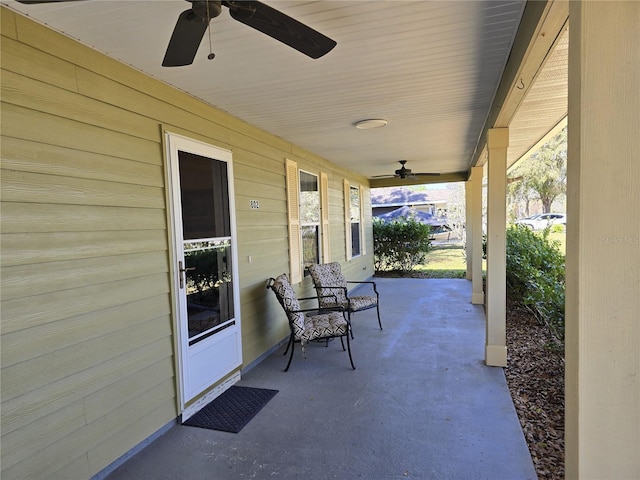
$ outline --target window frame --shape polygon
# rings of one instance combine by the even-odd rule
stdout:
[[[300,283],[304,277],[304,268],[302,240],[300,188],[300,171],[313,175],[318,177],[319,182],[318,186],[319,192],[320,223],[318,233],[319,262],[330,262],[330,244],[329,195],[329,177],[327,173],[322,171],[316,173],[298,169],[298,164],[295,160],[285,159],[286,206],[287,212],[289,256],[289,279],[292,284]]]
[[[346,259],[349,260],[366,255],[365,231],[364,226],[364,207],[363,203],[364,195],[364,187],[361,185],[351,185],[349,181],[344,179],[344,211],[345,233],[345,241]],[[357,222],[352,222],[351,207],[351,188],[358,190],[359,201]],[[353,255],[352,224],[359,223],[358,233],[359,235],[360,250],[357,255]]]
[[[361,192],[359,186],[349,185],[349,201],[351,241],[351,257],[356,258],[362,256],[362,205]],[[357,223],[357,227],[358,239],[358,250],[356,254],[354,246],[355,247],[353,235],[354,227]],[[357,196],[358,203],[354,207],[353,199],[354,191]],[[354,220],[354,208],[357,208],[357,212]]]

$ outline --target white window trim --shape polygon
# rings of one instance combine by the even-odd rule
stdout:
[[[330,263],[330,242],[331,244],[330,229],[329,202],[328,198],[329,194],[329,186],[328,175],[324,172],[320,172],[320,194],[321,216],[321,236],[322,240],[321,251],[322,258],[324,263]]]
[[[349,181],[345,179],[343,184],[344,200],[344,214],[345,246],[346,260],[348,261],[352,259],[352,249],[351,226],[350,201],[350,186]]]
[[[344,182],[344,211],[345,233],[345,240],[346,260],[350,260],[353,258],[352,251],[351,218],[351,195],[350,197],[351,187],[349,181],[345,179]],[[359,210],[360,216],[360,226],[359,230],[360,234],[360,254],[356,258],[366,255],[366,244],[364,222],[364,187],[360,185],[354,185],[353,188],[359,188],[360,202]]]
[[[304,269],[303,260],[301,223],[299,171],[297,162],[289,159],[285,159],[288,228],[289,244],[290,282],[294,284],[302,281]],[[319,181],[320,206],[321,214],[319,229],[319,240],[320,262],[330,262],[330,223],[328,193],[328,175],[324,172],[317,174],[303,170],[305,172],[318,177]]]
[[[364,192],[365,192],[364,188],[361,184],[359,187],[360,193],[360,250],[362,256],[366,255],[366,243],[364,223],[365,219],[364,210]]]
[[[299,190],[299,177],[298,173],[297,162],[287,159],[285,160],[286,173],[286,184],[288,231],[290,272],[289,279],[292,284],[301,282],[303,269],[302,264],[301,230],[300,225]]]

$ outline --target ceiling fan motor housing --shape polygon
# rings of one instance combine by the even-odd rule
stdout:
[[[403,179],[407,176],[411,175],[412,170],[405,167],[406,160],[402,160],[398,162],[401,164],[401,168],[395,171],[394,173]]]
[[[208,23],[211,19],[217,17],[221,14],[222,8],[222,4],[221,0],[211,1],[195,1],[187,0],[192,2],[192,10],[199,18]]]

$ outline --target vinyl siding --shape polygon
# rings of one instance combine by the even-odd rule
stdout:
[[[342,180],[366,184],[366,180],[96,52],[2,7],[1,176],[2,223],[1,244],[1,376],[2,478],[89,478],[178,416],[175,370],[166,183],[163,131],[174,132],[233,151],[244,364],[250,363],[284,338],[289,332],[283,312],[264,286],[267,278],[289,270],[285,173],[285,158],[295,160],[301,169],[328,173],[331,259],[342,262],[351,279],[364,279],[372,274],[373,262],[370,255],[345,262]],[[312,291],[308,277],[297,287],[302,293]],[[260,209],[250,209],[250,200],[259,200]],[[366,190],[365,212],[371,212]],[[371,216],[367,213],[366,228],[371,228]]]

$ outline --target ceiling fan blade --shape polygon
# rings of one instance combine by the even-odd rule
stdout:
[[[232,18],[270,36],[312,58],[316,59],[324,55],[336,46],[337,42],[279,11],[259,1],[223,1],[223,5],[227,6]]]
[[[162,63],[162,66],[168,67],[189,65],[193,63],[195,56],[209,24],[207,20],[195,14],[193,10],[189,9],[181,13],[176,24],[173,32]]]
[[[420,176],[439,176],[442,174],[438,173],[434,173],[428,172],[430,173],[410,173],[390,175],[378,175],[367,177],[372,179],[375,178],[414,178]]]

